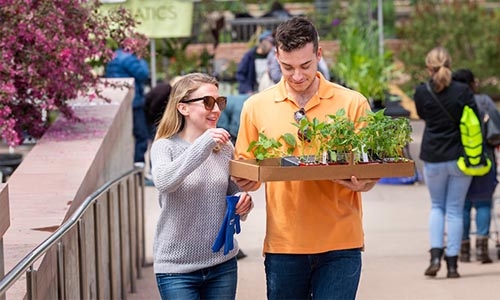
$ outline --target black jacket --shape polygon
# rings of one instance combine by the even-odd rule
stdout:
[[[144,108],[146,116],[146,121],[149,123],[147,124],[156,126],[159,122],[163,114],[167,104],[169,97],[171,89],[170,84],[166,83],[159,83],[145,95],[145,99]]]
[[[450,85],[439,93],[435,93],[438,99],[453,118],[453,122],[432,96],[423,83],[418,86],[415,91],[414,97],[417,113],[421,119],[425,120],[425,127],[421,144],[420,159],[427,162],[443,162],[453,160],[457,160],[463,153],[459,124],[464,105],[469,105],[479,117],[479,114],[472,90],[466,84],[456,81],[452,81]]]

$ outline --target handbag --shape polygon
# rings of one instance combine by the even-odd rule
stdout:
[[[486,140],[489,145],[495,147],[500,145],[500,127],[495,120],[494,120],[488,116],[488,118],[486,122]]]

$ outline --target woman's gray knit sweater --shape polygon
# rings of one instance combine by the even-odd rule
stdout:
[[[211,248],[216,238],[223,221],[226,210],[226,195],[231,195],[239,191],[237,185],[230,180],[229,171],[229,162],[233,156],[234,148],[231,143],[224,144],[219,151],[213,151],[217,144],[207,131],[191,144],[183,140],[176,135],[167,139],[159,139],[153,142],[151,151],[152,174],[154,183],[159,192],[159,202],[161,210],[155,232],[153,249],[155,273],[186,273],[220,264],[234,257],[238,251],[238,243],[234,241],[234,249],[225,256],[222,251],[214,253]]]

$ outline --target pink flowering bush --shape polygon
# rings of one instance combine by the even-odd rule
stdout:
[[[48,111],[57,110],[69,120],[77,120],[67,101],[82,95],[88,95],[90,99],[103,96],[98,88],[100,80],[95,74],[93,68],[104,65],[112,58],[114,48],[121,46],[126,47],[140,55],[146,51],[147,40],[145,36],[134,31],[136,23],[128,11],[121,8],[105,15],[100,13],[98,9],[100,4],[95,0],[84,1],[78,0],[0,0],[0,22],[2,29],[0,33],[0,136],[11,146],[20,145],[25,134],[38,138],[44,133],[48,125],[44,116]]]

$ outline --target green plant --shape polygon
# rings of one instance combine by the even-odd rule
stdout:
[[[157,51],[160,55],[167,58],[168,66],[166,66],[167,74],[169,79],[176,77],[174,76],[183,75],[197,70],[199,57],[193,54],[189,55],[186,50],[188,46],[192,42],[192,38],[171,38],[167,39],[160,39],[160,45]]]
[[[360,156],[356,154],[361,153],[362,148],[361,141],[357,133],[356,134],[355,122],[347,118],[346,113],[344,108],[342,108],[333,115],[328,115],[329,135],[326,141],[326,146],[329,152],[331,161],[337,161],[337,157],[339,153],[350,154],[357,158]]]
[[[312,120],[304,118],[299,122],[294,124],[302,134],[297,143],[294,135],[287,133],[283,135],[277,140],[267,137],[263,132],[259,133],[259,139],[250,143],[247,151],[253,152],[257,162],[265,159],[292,155],[296,147],[300,148],[299,161],[309,163],[348,162],[349,156],[353,156],[353,162],[359,162],[363,153],[367,153],[369,161],[384,160],[398,161],[404,158],[403,150],[411,141],[411,126],[408,118],[394,118],[384,115],[384,109],[374,112],[370,112],[359,120],[353,121],[346,117],[345,109],[341,109],[332,115],[328,115],[326,121],[319,121],[316,117]],[[282,142],[286,143],[289,147],[284,151]],[[358,131],[355,126],[361,123],[362,127]]]
[[[249,145],[247,151],[252,152],[254,155],[256,160],[260,161],[264,159],[269,158],[281,157],[287,155],[291,155],[296,145],[296,141],[293,135],[288,133],[283,135],[277,140],[276,139],[267,137],[263,132],[259,132],[259,137],[257,141],[252,141]],[[282,150],[283,142],[288,145],[286,151]]]
[[[321,122],[316,118],[310,121],[306,118],[301,119],[300,123],[293,123],[303,135],[303,137],[298,144],[301,153],[300,158],[301,161],[309,161],[312,154],[314,158],[314,161],[326,163],[326,161],[335,162],[347,162],[349,156],[354,151],[361,149],[360,142],[355,130],[355,123],[346,117],[345,109],[341,109],[333,115],[328,115],[325,122]],[[314,151],[306,151],[311,148]]]
[[[370,160],[383,159],[381,160],[392,159],[397,160],[404,157],[403,150],[406,145],[411,142],[411,126],[408,118],[394,118],[384,115],[385,108],[376,112],[370,112],[364,117],[360,118],[359,122],[365,122],[366,126],[361,128],[359,135],[362,144],[366,153],[368,153]]]
[[[385,100],[385,93],[388,89],[390,80],[393,78],[395,67],[393,60],[393,53],[390,51],[386,51],[381,55],[378,44],[377,26],[372,20],[366,19],[367,3],[362,1],[358,1],[348,9],[349,17],[345,19],[339,26],[340,32],[339,36],[340,48],[336,56],[335,77],[343,84],[353,89],[358,91],[371,100]]]
[[[313,155],[316,161],[320,161],[324,148],[324,134],[326,127],[326,123],[320,122],[316,117],[311,121],[304,117],[297,123],[292,124],[298,128],[300,142],[298,144],[301,153],[300,157],[303,162],[309,155]],[[307,150],[307,149],[316,150],[314,153]]]
[[[453,3],[441,3],[441,1],[418,1],[415,5],[408,21],[402,25],[398,34],[405,41],[397,55],[406,67],[404,71],[408,74],[410,79],[402,87],[408,94],[413,93],[415,85],[428,79],[428,74],[425,68],[425,56],[433,48],[438,45],[446,47],[452,57],[452,68],[468,68],[474,71],[477,75],[482,91],[493,94],[500,94],[500,87],[497,83],[500,66],[500,40],[498,32],[498,25],[500,21],[500,10],[488,9],[481,6],[478,1],[453,1]]]

